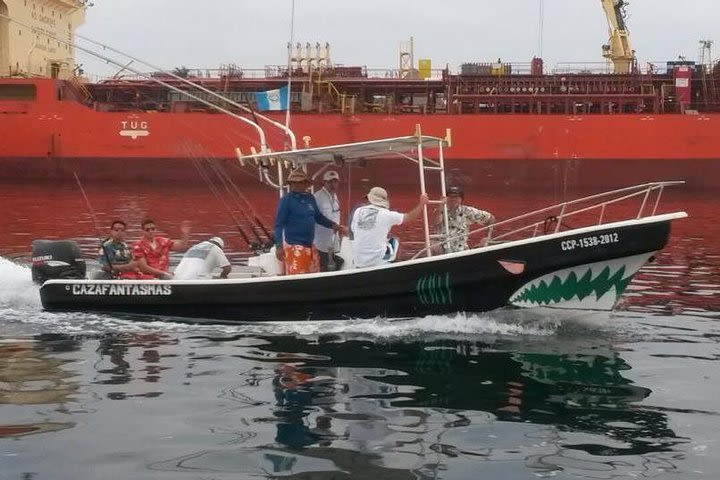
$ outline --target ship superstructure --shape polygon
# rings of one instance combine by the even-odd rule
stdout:
[[[72,44],[76,29],[84,22],[86,1],[80,0],[0,0],[0,14],[27,25],[32,25],[32,29],[20,27],[6,18],[0,17],[0,77],[25,76],[39,76],[64,79],[72,78],[76,74],[75,53],[73,46],[61,43],[58,39],[64,40]]]

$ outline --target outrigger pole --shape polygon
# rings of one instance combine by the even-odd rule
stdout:
[[[209,107],[217,110],[241,121],[253,127],[256,131],[260,139],[260,143],[261,151],[267,152],[267,144],[265,132],[258,124],[244,117],[222,107],[174,86],[148,74],[139,71],[130,67],[126,64],[122,64],[104,55],[43,31],[42,34],[62,44],[73,47],[94,57],[129,71],[139,76],[159,84],[171,90],[186,96]],[[35,27],[24,23],[14,19],[4,14],[0,13],[0,18],[4,18],[16,24],[35,32],[39,30]],[[225,101],[237,105],[244,110],[248,110],[247,107],[241,106],[227,99],[221,95],[217,94]],[[202,88],[198,85],[188,81],[188,83],[197,88]],[[267,120],[277,126],[282,125],[269,119]],[[104,48],[115,51],[115,50],[107,46],[103,46]],[[294,143],[294,135],[290,137]],[[138,59],[137,62],[145,63]],[[168,72],[162,72],[174,76]],[[284,129],[284,127],[278,127]]]
[[[252,114],[254,118],[259,118],[284,131],[290,139],[292,149],[297,149],[296,137],[290,128],[261,114],[257,114],[255,110],[236,102],[229,98],[219,93],[204,87],[200,84],[193,82],[170,71],[164,70],[160,67],[153,65],[129,54],[76,33],[77,37],[88,42],[123,56],[171,77],[187,85],[195,88],[238,108],[247,113]],[[224,113],[228,112],[218,106],[215,106]]]

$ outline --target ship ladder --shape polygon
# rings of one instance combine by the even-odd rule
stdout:
[[[324,96],[328,96],[335,108],[340,108],[341,112],[343,112],[345,95],[340,93],[339,91],[331,81],[327,80],[321,80],[319,76],[316,82],[319,100],[322,103]],[[323,110],[321,106],[319,110]]]
[[[77,76],[73,76],[68,79],[68,83],[76,90],[76,92],[80,94],[81,100],[84,103],[92,99],[92,94],[81,80]]]

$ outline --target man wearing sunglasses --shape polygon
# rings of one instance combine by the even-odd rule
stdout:
[[[185,251],[188,246],[188,241],[190,233],[190,227],[187,222],[183,222],[181,226],[182,238],[178,240],[173,240],[169,238],[157,235],[157,229],[155,223],[152,219],[145,219],[141,225],[143,232],[142,238],[134,243],[132,247],[133,260],[137,263],[137,267],[141,274],[133,275],[120,275],[124,278],[149,279],[155,278],[164,279],[171,279],[172,277],[168,270],[169,266],[169,251]]]

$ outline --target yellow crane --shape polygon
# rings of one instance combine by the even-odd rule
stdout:
[[[619,74],[627,74],[632,73],[635,63],[635,56],[630,44],[629,35],[626,25],[625,18],[626,16],[625,9],[628,4],[625,0],[601,0],[601,2],[607,18],[609,27],[609,43],[602,47],[604,57],[612,61],[614,68],[614,73]]]

